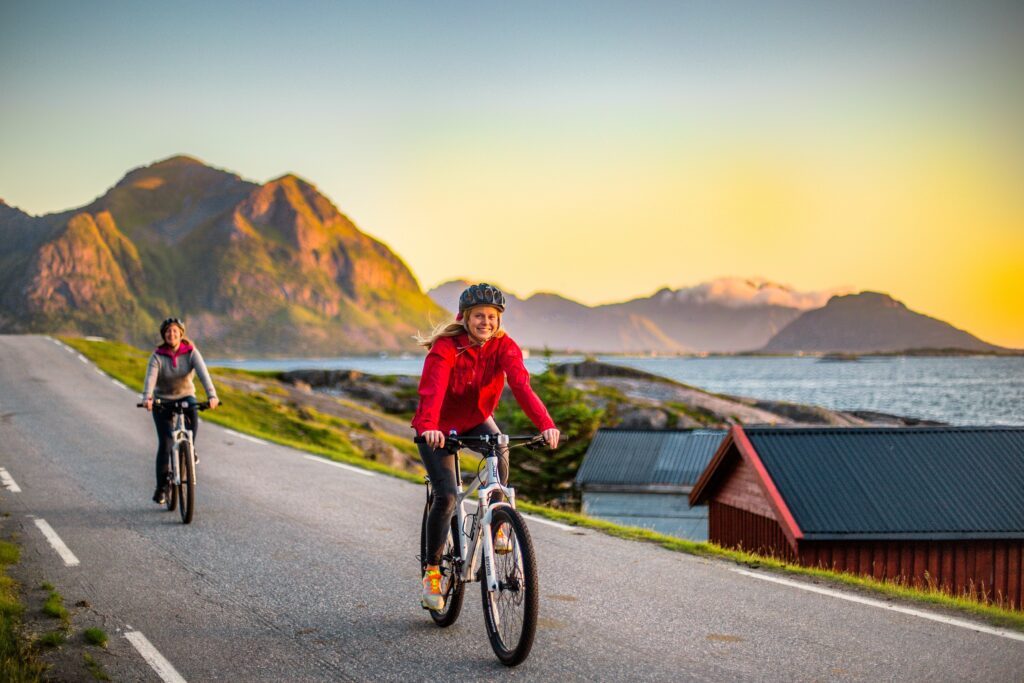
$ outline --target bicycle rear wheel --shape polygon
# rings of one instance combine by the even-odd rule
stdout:
[[[500,661],[507,666],[516,666],[526,659],[532,647],[535,635],[539,605],[539,593],[535,554],[530,535],[521,515],[508,504],[493,509],[489,532],[493,538],[500,526],[506,524],[505,530],[511,544],[510,553],[494,555],[495,570],[498,587],[495,592],[488,591],[487,580],[481,581],[482,597],[486,628],[492,648]]]
[[[459,536],[457,526],[457,519],[453,517],[443,549],[439,568],[442,575],[442,593],[444,597],[444,608],[438,611],[428,610],[433,621],[440,627],[447,627],[455,623],[460,614],[463,602],[465,585],[458,576],[458,561],[461,556],[459,549]],[[427,520],[431,502],[429,497],[424,511],[421,523],[420,548],[421,566],[421,579],[425,572],[427,552],[426,530]]]
[[[190,445],[184,441],[179,451],[179,471],[181,483],[178,487],[180,515],[183,523],[188,524],[192,521],[194,512],[195,481],[194,470],[194,462]]]

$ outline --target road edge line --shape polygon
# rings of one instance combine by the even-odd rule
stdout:
[[[360,468],[332,461],[321,457],[310,455],[303,455],[305,459],[340,468],[354,472],[366,476],[375,477],[376,473]]]
[[[9,491],[13,493],[20,493],[22,490],[15,481],[8,471],[4,468],[0,466],[0,484]]]
[[[174,667],[152,644],[141,631],[135,630],[123,633],[126,638],[165,683],[186,683],[186,681]]]
[[[730,570],[742,575],[852,602],[909,615],[978,632],[1024,642],[1024,634],[988,626],[964,620],[893,604],[869,598],[853,595],[830,589],[769,575],[731,567]]]
[[[45,519],[39,518],[29,515],[48,541],[55,551],[60,555],[66,566],[71,567],[81,565],[79,560]]]

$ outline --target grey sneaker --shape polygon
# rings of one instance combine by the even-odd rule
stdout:
[[[425,608],[434,611],[439,611],[444,609],[445,600],[442,591],[442,582],[443,578],[439,570],[428,570],[423,577],[423,591],[421,599],[421,605]]]

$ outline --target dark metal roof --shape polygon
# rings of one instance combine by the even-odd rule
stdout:
[[[989,428],[952,427],[946,428],[916,428],[748,429],[744,431],[806,539],[845,538],[965,538],[1024,537],[1024,428],[997,427]]]
[[[726,431],[712,430],[633,430],[599,429],[591,443],[576,476],[576,485],[657,485],[690,486],[695,483],[726,435]]]

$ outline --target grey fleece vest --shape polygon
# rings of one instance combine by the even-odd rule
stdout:
[[[154,352],[149,361],[144,382],[143,398],[155,397],[164,400],[175,400],[196,395],[193,378],[197,372],[208,398],[216,397],[216,391],[201,354],[194,346],[191,351],[176,357],[176,365],[170,357]]]

